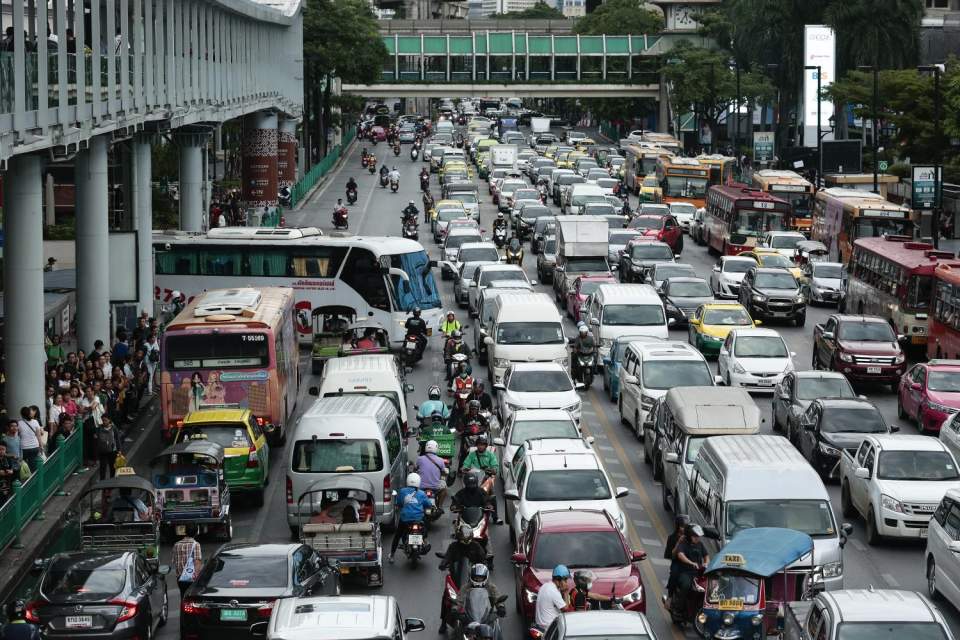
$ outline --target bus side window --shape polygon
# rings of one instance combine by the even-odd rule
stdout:
[[[390,310],[390,300],[383,273],[373,255],[369,250],[353,247],[347,256],[342,275],[342,280],[356,291],[372,307],[383,310]]]

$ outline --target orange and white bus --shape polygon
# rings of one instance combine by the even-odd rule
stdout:
[[[623,150],[625,159],[624,164],[624,184],[636,194],[641,195],[641,189],[644,177],[656,174],[656,169],[659,158],[669,158],[673,155],[668,151],[658,146],[645,143],[627,145]]]
[[[821,241],[829,250],[829,260],[846,264],[850,261],[854,241],[860,238],[879,237],[886,235],[913,236],[914,225],[909,208],[888,201],[878,194],[843,188],[827,188],[817,192],[814,199],[811,239]]]
[[[815,189],[812,183],[793,171],[767,169],[754,172],[752,180],[754,186],[774,196],[787,201],[792,207],[792,229],[803,233],[809,236],[811,231],[814,194]]]
[[[292,418],[299,391],[299,357],[293,289],[284,287],[264,287],[210,290],[197,295],[164,329],[160,351],[160,386],[162,413],[162,434],[165,440],[189,412],[204,408],[228,407],[249,409],[275,442],[282,443]]]
[[[712,154],[708,155],[700,155],[695,158],[700,164],[708,167],[710,171],[709,186],[729,184],[733,182],[736,165],[736,159],[732,157],[719,154]]]
[[[663,201],[667,203],[678,202],[683,202],[692,204],[698,208],[704,208],[707,189],[709,185],[710,168],[699,163],[696,159],[675,157],[660,157],[657,163],[657,179],[661,186]]]

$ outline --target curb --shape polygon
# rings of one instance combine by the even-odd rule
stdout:
[[[321,178],[316,183],[297,204],[291,211],[299,212],[308,203],[312,200],[318,189],[325,185],[331,175],[340,169],[357,141],[356,135],[347,146],[343,148],[340,157],[327,173]]]

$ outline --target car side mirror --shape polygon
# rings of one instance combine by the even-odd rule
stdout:
[[[699,319],[693,318],[688,320],[688,324],[696,327],[701,325],[701,321]]]
[[[797,355],[797,353],[793,351],[791,351],[790,354],[791,357],[796,357]]]
[[[486,346],[491,346],[495,344],[495,342],[493,338],[489,336],[485,336],[487,337],[484,337],[483,342]]]
[[[679,455],[675,452],[668,452],[664,454],[664,461],[668,463],[675,464],[679,462]]]
[[[721,537],[718,529],[712,526],[704,526],[703,529],[704,533],[704,537],[715,540],[720,541]]]
[[[960,554],[960,541],[950,541],[947,546],[948,550],[956,554]]]
[[[319,388],[315,386],[311,386],[308,390],[309,395],[317,397],[319,396]]]
[[[631,374],[623,374],[623,382],[627,384],[637,384],[638,382],[637,377]]]
[[[907,342],[908,338],[908,336],[902,334],[898,334],[897,336],[897,340],[899,343],[903,343]]]
[[[591,318],[589,324],[592,326],[600,326],[600,322],[598,318]]]
[[[523,565],[527,564],[527,559],[526,554],[521,552],[517,552],[512,554],[511,559],[511,563],[519,565]]]
[[[619,498],[625,497],[630,494],[629,493],[629,489],[626,487],[622,487],[622,486],[616,488],[616,497]]]
[[[501,391],[505,390],[505,385],[501,383],[496,383],[493,385],[493,389]]]
[[[825,340],[833,340],[834,338],[834,332],[825,331],[821,333],[821,338]]]
[[[404,632],[409,633],[422,631],[426,628],[425,623],[422,619],[416,618],[406,618],[404,621]]]
[[[900,431],[900,427],[897,425],[891,425],[890,428],[890,432],[892,433],[896,433]]]
[[[575,386],[575,390],[580,391],[586,388],[585,384],[581,382],[577,382],[573,385]]]
[[[715,265],[712,270],[717,273],[721,272],[721,268],[719,266]]]
[[[631,550],[631,562],[636,562],[645,560],[647,557],[647,553],[643,551]]]
[[[504,493],[505,500],[517,501],[520,499],[518,491],[515,489],[507,489]]]
[[[407,393],[413,393],[415,389],[413,384],[404,384],[404,392]]]
[[[912,384],[911,382],[911,389],[915,391],[919,391],[923,389],[921,384],[917,382],[913,382]]]
[[[855,470],[855,477],[861,479],[870,479],[870,470],[864,467],[857,467]]]
[[[501,447],[505,446],[505,442],[503,438],[499,437],[495,437],[493,440],[493,444]]]

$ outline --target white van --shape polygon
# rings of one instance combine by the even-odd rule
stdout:
[[[533,292],[533,287],[530,283],[520,280],[509,280],[507,281],[494,281],[486,288],[480,292],[478,300],[478,309],[477,318],[474,324],[474,351],[480,364],[487,364],[487,356],[484,338],[488,335],[489,327],[493,320],[494,305],[493,300],[501,293]]]
[[[379,521],[386,526],[396,525],[396,511],[393,505],[392,492],[404,486],[407,461],[399,415],[391,401],[381,397],[345,396],[318,399],[300,418],[294,427],[286,453],[287,522],[292,534],[299,535],[300,517],[297,506],[299,497],[317,481],[339,474],[357,474],[369,481],[378,492],[382,487],[382,494],[376,496],[376,511]]]
[[[506,370],[512,362],[557,362],[565,368],[569,368],[569,354],[560,314],[550,297],[543,293],[502,293],[493,300],[492,320],[489,333],[483,340],[487,347],[488,376],[492,384],[502,384]]]
[[[565,215],[578,215],[582,213],[583,207],[587,202],[607,203],[605,196],[604,189],[595,184],[582,183],[572,185],[568,194],[568,198],[565,204]]]
[[[404,618],[394,596],[337,595],[333,596],[306,596],[278,599],[268,622],[260,622],[253,625],[254,637],[258,637],[258,627],[267,627],[264,631],[266,640],[342,640],[348,638],[352,640],[406,640],[414,632],[424,630],[424,621],[418,618]]]
[[[403,425],[403,433],[407,433],[408,422],[406,400],[405,394],[415,391],[413,385],[402,383],[403,373],[400,369],[395,356],[386,354],[380,355],[362,355],[329,359],[326,362],[317,395],[322,398],[344,395],[359,395],[384,397],[390,400],[400,415]]]
[[[646,284],[601,284],[590,297],[587,308],[587,323],[591,325],[595,340],[598,345],[600,363],[609,355],[609,351],[614,339],[626,335],[642,335],[664,339],[668,339],[668,321],[662,300],[654,288]]]

